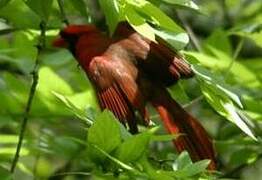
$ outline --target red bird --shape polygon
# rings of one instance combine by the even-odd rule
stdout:
[[[149,120],[149,115],[146,106],[148,102],[157,110],[167,130],[172,134],[176,134],[180,133],[183,134],[173,141],[178,152],[182,152],[183,150],[187,150],[194,161],[205,159],[210,159],[209,169],[213,170],[216,168],[215,159],[215,154],[212,143],[206,131],[197,120],[188,113],[171,97],[166,88],[175,83],[181,78],[189,78],[194,75],[189,65],[175,52],[160,42],[158,44],[147,39],[135,32],[131,27],[124,23],[118,26],[113,38],[108,37],[93,25],[70,25],[60,32],[60,38],[56,39],[53,44],[57,47],[67,47],[72,53],[78,61],[95,87],[101,109],[110,109],[123,125],[127,124],[131,133],[138,133],[137,123],[141,118],[144,124],[148,126]]]

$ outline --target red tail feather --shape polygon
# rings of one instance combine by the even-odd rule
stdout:
[[[177,139],[173,141],[176,147],[178,152],[182,152],[183,150],[187,150],[191,156],[194,162],[195,161],[206,159],[210,159],[212,161],[209,165],[209,169],[212,170],[216,169],[214,149],[211,141],[207,133],[199,122],[182,108],[175,100],[173,100],[166,90],[162,90],[164,91],[156,94],[161,95],[153,99],[153,105],[157,110],[162,119],[163,122],[167,130],[172,134],[182,134]]]

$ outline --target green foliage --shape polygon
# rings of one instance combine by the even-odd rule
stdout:
[[[104,112],[99,115],[98,115],[94,124],[90,128],[88,132],[88,143],[93,144],[107,153],[109,153],[113,151],[121,142],[121,136],[119,127],[116,120],[112,114]]]
[[[101,7],[106,16],[107,24],[109,28],[110,32],[111,36],[112,35],[119,21],[119,8],[118,1],[116,0],[109,1],[107,0],[99,0]]]
[[[204,172],[210,162],[209,160],[204,160],[194,163],[193,164],[188,153],[186,152],[184,152],[180,154],[173,165],[174,170],[177,170],[174,172],[174,176],[180,178],[188,178],[192,176],[196,175],[202,172]]]
[[[88,17],[88,14],[85,6],[85,2],[83,0],[79,0],[75,1],[76,0],[70,0],[71,4],[73,5],[77,12],[78,10],[80,12],[82,16],[84,16]]]
[[[179,50],[185,47],[188,43],[189,39],[187,35],[183,29],[179,26],[170,18],[166,14],[153,4],[148,1],[144,0],[122,0],[118,1],[114,0],[115,1],[99,0],[100,4],[102,8],[105,13],[108,26],[112,35],[119,21],[127,20],[135,30],[139,32],[139,33],[153,41],[156,41],[156,36],[157,36],[167,41],[170,45]],[[182,1],[180,4],[184,4]]]
[[[96,116],[94,123],[88,130],[87,144],[87,148],[88,156],[96,162],[97,166],[111,163],[106,163],[106,158],[107,158],[116,164],[122,169],[127,171],[129,177],[140,176],[144,177],[144,178],[152,176],[152,167],[146,157],[148,153],[148,147],[150,139],[154,138],[152,133],[156,131],[149,130],[137,135],[131,135],[124,129],[122,130],[129,134],[129,138],[124,138],[123,134],[120,130],[122,125],[118,122],[110,112],[104,111]],[[204,160],[193,164],[189,157],[188,153],[182,153],[178,158],[175,163],[178,168],[173,171],[165,171],[157,172],[155,175],[159,177],[169,177],[171,180],[171,177],[178,177],[184,179],[192,177],[203,173],[209,164],[209,160]],[[155,136],[154,140],[158,139],[163,140],[157,135],[153,135]],[[112,163],[112,167],[107,165],[106,169],[115,168]],[[148,166],[141,169],[137,167],[139,167]]]
[[[0,9],[7,5],[10,1],[11,0],[0,0]]]
[[[3,168],[0,166],[0,175],[3,180],[11,180],[12,178],[11,174],[8,170]]]
[[[50,14],[50,11],[52,6],[53,0],[25,0],[25,2],[28,6],[30,8],[37,14],[39,15],[41,19],[46,20],[47,20]]]

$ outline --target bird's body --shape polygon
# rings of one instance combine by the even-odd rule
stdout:
[[[178,151],[188,150],[193,160],[211,159],[209,169],[215,169],[215,156],[212,144],[207,133],[198,121],[189,114],[174,100],[173,100],[165,88],[177,82],[181,78],[188,78],[194,75],[189,65],[176,53],[162,43],[157,44],[143,37],[134,31],[127,24],[121,24],[117,29],[113,38],[106,36],[92,25],[78,26],[70,26],[63,30],[60,34],[62,38],[56,43],[57,47],[64,40],[69,43],[69,48],[85,71],[95,87],[101,109],[108,109],[113,112],[118,119],[126,126],[127,123],[131,133],[138,133],[137,127],[138,119],[142,119],[144,124],[148,126],[149,120],[149,116],[146,107],[149,102],[155,107],[163,121],[163,123],[168,131],[173,134],[183,133],[174,142]]]

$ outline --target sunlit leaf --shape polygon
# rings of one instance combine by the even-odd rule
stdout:
[[[77,106],[77,103],[73,101],[73,102],[68,98],[67,97],[55,92],[52,93],[59,99],[59,100],[63,102],[66,107],[70,109],[69,110],[79,118],[85,120],[90,126],[93,123],[90,117],[89,118],[87,112],[83,109]]]
[[[104,151],[108,153],[112,152],[121,142],[121,138],[120,129],[116,119],[111,112],[107,111],[104,111],[97,116],[95,121],[93,125],[90,128],[88,132],[88,143],[96,145],[98,147]]]
[[[169,173],[176,177],[184,178],[193,176],[200,173],[204,172],[208,166],[210,162],[210,160],[205,160],[199,161],[195,163],[192,163],[191,159],[189,155],[186,151],[183,151],[178,157],[173,165],[174,172],[173,173]]]
[[[142,17],[149,23],[154,25],[154,30],[156,35],[165,40],[171,45],[178,50],[186,46],[186,45],[189,41],[188,35],[187,35],[183,29],[179,26],[169,17],[162,11],[160,9],[149,2],[144,0],[138,0],[134,1],[128,0],[129,5],[133,7],[140,15]],[[142,24],[142,21],[139,23]]]
[[[195,10],[199,10],[199,8],[196,3],[193,2],[195,1],[189,0],[160,0],[169,4],[171,4],[176,5],[182,7],[189,8]]]
[[[119,12],[118,1],[116,0],[99,0],[100,5],[102,9],[105,14],[107,24],[109,28],[110,34],[112,35],[119,21]]]
[[[16,147],[1,147],[0,150],[0,156],[8,156],[12,157],[15,153],[16,151]],[[20,156],[27,156],[29,154],[29,150],[25,148],[22,148],[20,152]]]
[[[175,171],[172,176],[179,177],[185,178],[194,176],[200,173],[201,173],[205,172],[210,162],[210,160],[202,160],[197,162],[196,162],[192,164],[185,166],[183,169]]]
[[[147,132],[145,132],[131,137],[125,140],[118,148],[116,153],[119,160],[123,161],[124,162],[132,162],[136,160],[142,156],[145,151],[148,147],[148,145],[150,138],[150,134]]]
[[[18,136],[16,135],[10,135],[4,134],[0,134],[0,144],[16,144],[18,141]]]
[[[154,29],[147,23],[146,22],[133,8],[132,6],[128,5],[126,5],[125,10],[125,16],[127,20],[134,29],[143,36],[151,40],[152,41],[156,42],[155,37]]]

